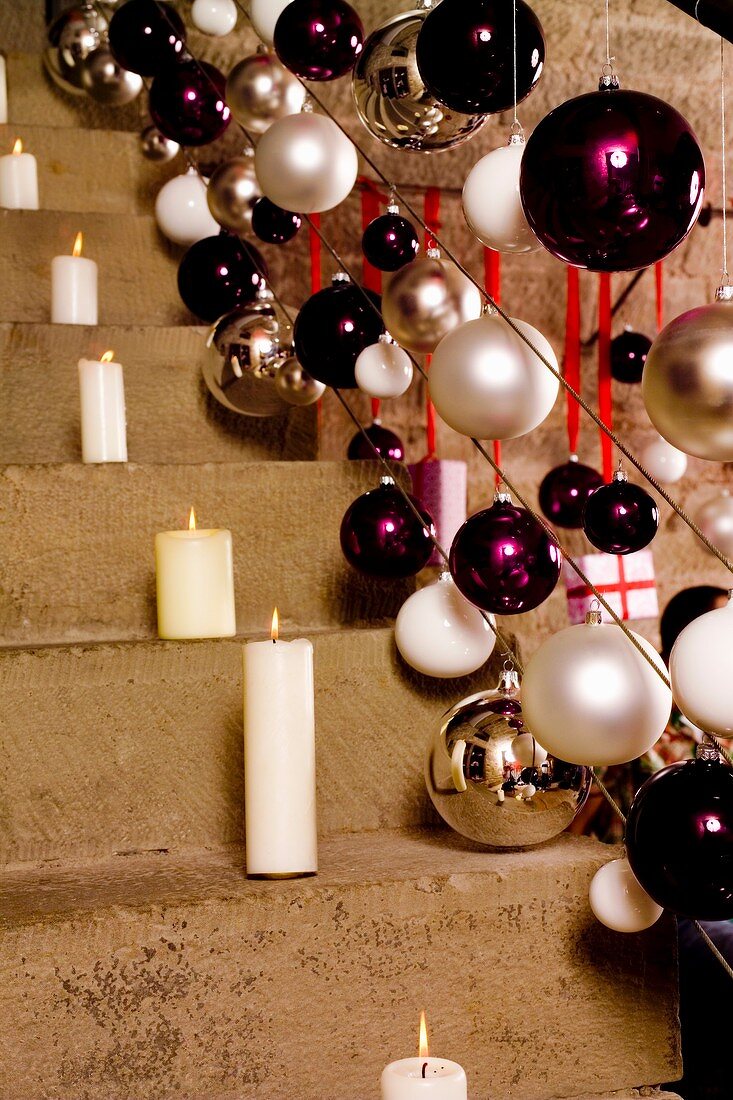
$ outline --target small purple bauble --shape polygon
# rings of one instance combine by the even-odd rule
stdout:
[[[185,53],[186,31],[183,21],[173,6],[163,0],[128,0],[114,12],[109,24],[109,47],[116,61],[123,68],[144,76],[155,76],[179,62]]]
[[[539,493],[539,501],[542,512],[551,521],[559,527],[577,529],[583,526],[583,512],[587,499],[593,491],[603,485],[603,478],[596,470],[577,461],[576,459],[558,466],[549,471],[540,484]]]
[[[280,245],[286,243],[294,238],[301,227],[302,219],[300,214],[285,210],[273,203],[265,196],[261,196],[254,204],[252,208],[252,230],[257,237],[265,243]]]
[[[225,78],[219,69],[209,63],[190,60],[182,62],[176,67],[157,76],[153,81],[149,95],[149,109],[153,122],[166,137],[184,146],[202,146],[214,141],[223,134],[230,122],[231,114],[225,98]]]
[[[356,359],[365,348],[377,342],[384,329],[381,317],[381,300],[379,296],[346,280],[337,278],[332,286],[324,288],[306,300],[295,322],[293,338],[296,357],[305,371],[318,381],[336,388],[356,388],[354,369]]]
[[[469,601],[481,609],[500,615],[519,614],[539,606],[554,590],[560,575],[562,561],[560,551],[539,521],[528,510],[514,506],[507,497],[499,495],[492,506],[473,515],[465,522],[456,535],[450,551],[450,571],[458,588]]]
[[[351,71],[363,47],[364,33],[362,22],[355,10],[344,0],[293,0],[282,11],[276,22],[274,34],[275,51],[284,66],[301,78],[314,81],[331,81]]]
[[[638,791],[629,812],[625,840],[628,858],[635,876],[646,892],[661,906],[679,915],[701,920],[733,920],[733,770],[718,761],[697,760],[674,763],[651,776]]]
[[[340,531],[341,546],[347,561],[358,570],[372,576],[395,579],[413,576],[428,564],[433,548],[433,544],[426,528],[435,536],[434,520],[415,497],[409,497],[424,522],[419,521],[391,479],[385,477],[378,488],[357,498],[349,508],[343,518]]]
[[[630,329],[626,329],[611,341],[611,372],[614,379],[627,384],[635,384],[641,381],[646,358],[653,341],[643,334]]]
[[[658,528],[659,514],[656,502],[643,488],[628,481],[624,472],[615,473],[613,480],[592,492],[586,501],[583,519],[583,528],[588,539],[598,549],[609,554],[625,555],[643,549],[653,540]]]
[[[536,127],[529,138],[521,161],[520,190],[522,205],[531,229],[547,250],[567,264],[596,271],[625,271],[649,266],[667,256],[686,237],[697,219],[703,200],[705,173],[703,155],[693,130],[680,113],[660,99],[641,92],[613,89],[582,95],[557,106]]]
[[[183,302],[190,311],[204,321],[212,322],[242,305],[253,300],[263,278],[267,278],[267,265],[256,248],[234,236],[222,234],[200,240],[191,246],[182,258],[178,273],[178,288]]]
[[[419,251],[419,239],[414,226],[407,219],[396,213],[387,212],[373,220],[365,229],[362,239],[362,250],[368,262],[377,269],[386,272],[397,271],[416,258]]]
[[[398,462],[404,461],[404,445],[396,433],[382,426],[380,422],[375,421],[364,430],[381,457]],[[348,444],[347,459],[352,460],[375,460],[374,450],[369,445],[362,432],[358,431]]]

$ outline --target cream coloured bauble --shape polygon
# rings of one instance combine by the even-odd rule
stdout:
[[[358,156],[352,143],[330,118],[309,111],[280,118],[268,128],[258,142],[255,158],[256,173],[263,194],[283,209],[308,214],[326,211],[340,204],[351,192],[358,174]]]
[[[449,678],[465,676],[475,671],[485,663],[493,651],[496,639],[490,623],[485,620],[480,611],[467,601],[457,589],[449,573],[443,573],[436,582],[413,593],[400,608],[395,624],[395,641],[400,654],[409,665],[425,675],[437,678]]]
[[[658,921],[664,910],[646,892],[635,877],[627,859],[617,859],[606,864],[597,871],[591,882],[589,894],[590,906],[597,919],[607,927],[617,932],[636,933],[647,929]]]
[[[357,357],[354,370],[356,383],[360,390],[372,398],[383,399],[398,397],[405,393],[411,384],[413,373],[413,365],[408,354],[384,333],[377,343],[368,346]]]
[[[234,67],[227,78],[226,99],[235,119],[249,131],[259,134],[264,133],[277,119],[300,112],[306,96],[306,90],[299,80],[282,65],[272,52],[263,51],[245,58]]]
[[[303,407],[313,404],[321,398],[325,392],[326,386],[309,375],[302,367],[296,357],[290,356],[280,366],[275,376],[275,387],[279,395],[286,403],[294,406]]]
[[[507,145],[493,150],[476,163],[469,173],[464,184],[462,200],[465,219],[472,233],[486,246],[503,253],[525,253],[538,250],[541,246],[529,227],[520,201],[519,180],[522,156],[524,151],[524,138],[516,137]]]
[[[213,173],[207,186],[207,200],[210,212],[219,226],[232,233],[240,235],[250,232],[252,221],[252,209],[256,200],[261,196],[254,168],[254,157],[245,155],[234,157],[220,164]]]
[[[291,0],[251,0],[250,7],[250,18],[254,29],[262,41],[271,47],[274,42],[274,32],[278,17]]]
[[[222,37],[228,34],[234,29],[237,19],[237,7],[234,0],[194,0],[191,11],[191,19],[196,28],[203,33],[213,37]]]
[[[220,227],[210,212],[207,201],[207,185],[193,167],[186,172],[173,178],[163,185],[156,198],[155,215],[158,226],[162,233],[173,242],[187,248],[201,239],[217,235]]]
[[[641,452],[640,457],[642,463],[657,481],[663,484],[673,484],[680,480],[686,472],[688,460],[686,454],[668,442],[656,432],[654,436],[644,447]]]
[[[399,344],[411,351],[421,353],[432,353],[440,341],[456,326],[481,316],[482,300],[477,287],[452,262],[441,260],[439,253],[429,254],[415,259],[396,272],[385,288],[382,299],[382,313],[386,329]]]
[[[729,600],[726,606],[712,610],[692,621],[679,635],[672,649],[669,663],[673,694],[678,707],[689,720],[703,730],[725,738],[733,736],[733,601]]]
[[[726,489],[721,494],[706,502],[697,512],[694,518],[703,533],[716,548],[729,558],[733,559],[733,498]]]
[[[523,767],[539,767],[548,759],[548,753],[535,739],[530,733],[521,733],[514,738],[511,744],[511,750],[515,761]]]

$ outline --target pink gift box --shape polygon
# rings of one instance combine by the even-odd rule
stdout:
[[[612,555],[601,553],[582,555],[577,558],[578,564],[589,580],[598,590],[619,618],[625,621],[658,618],[659,612],[654,565],[652,551],[645,549],[629,555]],[[568,562],[563,563],[563,576],[567,592],[569,618],[572,624],[583,623],[595,595],[580,579]]]
[[[462,461],[430,458],[409,466],[414,496],[418,498],[434,519],[438,541],[447,554],[458,530],[467,519],[467,464]],[[433,565],[444,565],[442,557],[434,550],[429,563]]]

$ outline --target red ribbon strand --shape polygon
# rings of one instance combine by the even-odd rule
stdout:
[[[580,327],[581,321],[579,283],[579,272],[577,268],[567,266],[566,322],[565,329],[564,360],[564,378],[580,394],[581,378],[580,372],[581,360]],[[566,411],[569,454],[576,454],[578,445],[580,416],[580,407],[577,400],[570,392],[566,391]]]
[[[440,218],[440,211],[441,193],[439,188],[430,185],[426,192],[424,202],[424,218],[427,228],[425,232],[425,251],[436,247],[433,234],[438,233],[441,227]],[[426,394],[426,421],[427,453],[425,460],[436,459],[437,441],[435,409],[430,398],[429,389]],[[425,361],[425,370],[429,371],[431,356],[427,355]]]
[[[611,281],[610,274],[604,272],[599,275],[598,336],[598,402],[600,419],[607,428],[612,429],[611,350]],[[606,433],[601,431],[602,472],[605,481],[610,483],[613,473],[613,465],[612,442]]]
[[[483,252],[484,258],[484,285],[489,296],[497,305],[501,305],[501,254],[495,250],[485,247]],[[496,465],[501,467],[502,459],[501,441],[493,440],[493,454]],[[497,487],[501,480],[500,475],[495,472],[495,483]]]
[[[663,274],[663,261],[658,261],[655,265],[656,312],[656,320],[657,334],[661,331],[664,326],[664,321]]]

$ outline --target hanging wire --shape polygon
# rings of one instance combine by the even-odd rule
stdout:
[[[727,175],[726,104],[724,51],[724,40],[721,35],[720,42],[720,104],[721,138],[722,184],[723,199],[722,204],[722,279],[723,285],[729,286],[728,259],[727,222]]]
[[[520,126],[517,114],[517,88],[518,84],[517,73],[517,55],[518,51],[517,38],[517,0],[512,0],[513,36],[513,115],[512,132],[519,132]]]
[[[610,5],[609,0],[605,0],[605,30],[606,52],[606,65],[610,73],[612,71],[614,58],[610,55],[610,14],[609,9]]]

